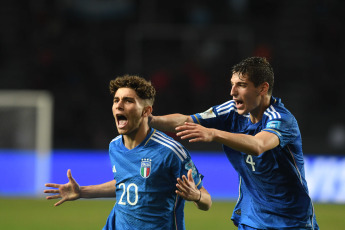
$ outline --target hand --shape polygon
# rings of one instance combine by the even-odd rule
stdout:
[[[192,169],[190,169],[187,174],[188,178],[187,179],[185,175],[182,175],[182,179],[178,178],[177,179],[178,184],[176,184],[176,187],[179,189],[175,191],[177,192],[176,193],[184,199],[190,201],[199,201],[201,192],[197,187],[192,176]]]
[[[178,131],[176,135],[180,137],[182,138],[180,139],[190,139],[189,142],[197,142],[201,141],[205,142],[209,142],[213,141],[214,137],[214,129],[205,128],[205,127],[198,124],[187,122],[184,123],[186,124],[177,127],[175,131]]]
[[[47,187],[51,187],[56,188],[58,189],[50,189],[44,190],[44,193],[54,193],[58,195],[51,195],[46,197],[46,199],[55,199],[60,198],[62,199],[53,205],[58,206],[66,201],[70,201],[75,200],[80,198],[81,194],[80,190],[80,186],[78,184],[74,179],[72,176],[70,168],[69,170],[68,168],[67,175],[69,182],[65,184],[58,184],[48,183],[44,185]]]

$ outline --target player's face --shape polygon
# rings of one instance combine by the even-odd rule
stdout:
[[[126,135],[135,134],[140,127],[143,119],[144,104],[142,99],[138,97],[138,96],[134,90],[129,88],[119,88],[116,92],[114,97],[112,109],[113,114],[119,134]]]
[[[236,103],[236,107],[239,114],[244,115],[242,114],[252,113],[259,109],[259,107],[261,100],[260,93],[260,89],[255,87],[253,82],[250,81],[246,75],[239,75],[238,73],[234,73],[232,76],[231,81],[232,88],[231,89],[231,93],[230,93]]]

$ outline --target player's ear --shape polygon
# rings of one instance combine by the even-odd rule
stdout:
[[[261,84],[260,89],[260,93],[261,95],[266,94],[268,93],[269,87],[269,83],[267,82],[265,82]]]
[[[152,114],[153,108],[152,106],[145,106],[142,113],[143,116],[147,116],[147,117]]]

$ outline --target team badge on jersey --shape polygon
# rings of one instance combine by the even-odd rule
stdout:
[[[151,170],[151,159],[142,159],[141,162],[140,175],[144,178],[148,178],[150,174]]]
[[[281,121],[271,121],[267,123],[266,127],[268,128],[279,129],[281,124]]]
[[[200,113],[200,115],[203,119],[207,119],[216,117],[215,113],[213,112],[213,108],[211,108],[209,109],[204,112]]]
[[[192,177],[194,178],[197,173],[196,168],[192,160],[189,161],[189,162],[185,164],[185,168],[188,172],[189,169],[192,169]]]

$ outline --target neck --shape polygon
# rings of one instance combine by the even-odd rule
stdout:
[[[253,124],[259,122],[262,118],[265,111],[270,105],[270,101],[271,97],[270,95],[265,95],[264,97],[263,95],[261,102],[258,107],[254,110],[250,112],[250,117],[251,121]]]
[[[149,133],[150,132],[150,128],[147,124],[147,122],[143,122],[137,130],[130,134],[123,135],[123,138],[124,144],[127,149],[132,149],[139,145],[146,137]]]

